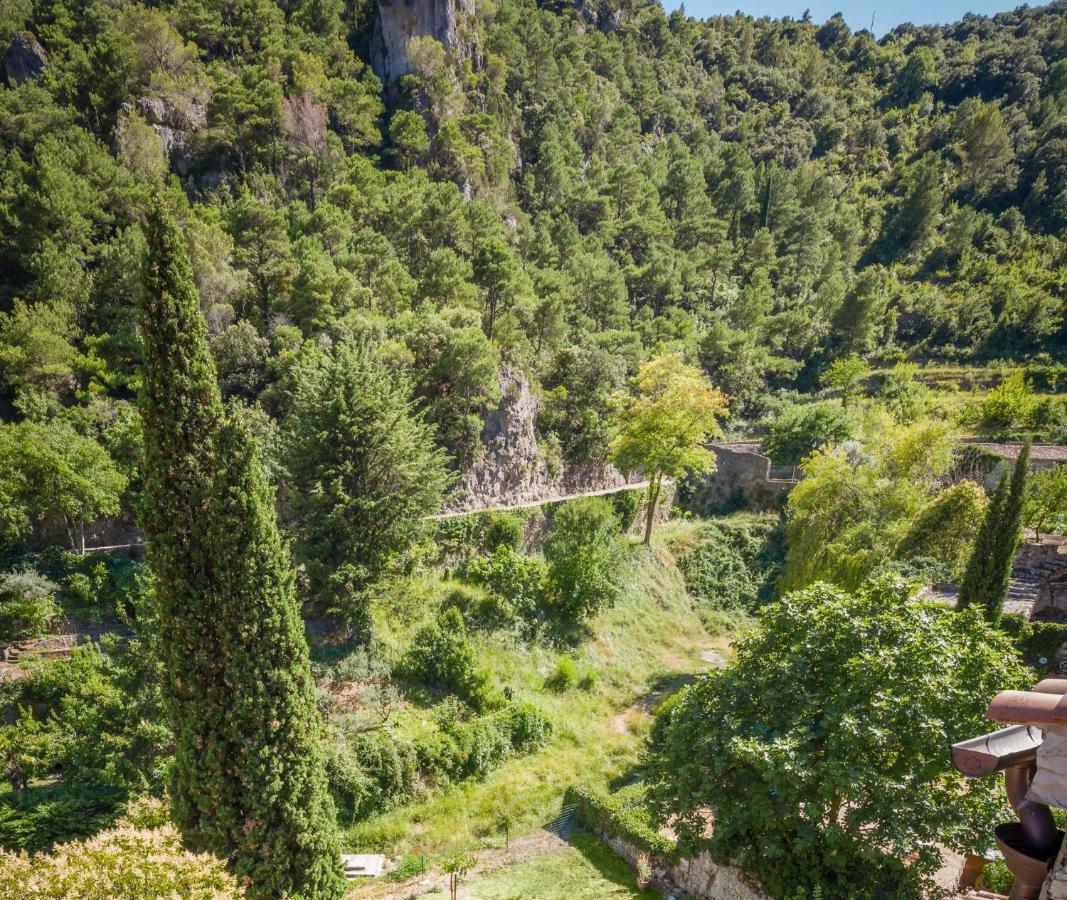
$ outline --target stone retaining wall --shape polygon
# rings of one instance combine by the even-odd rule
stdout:
[[[685,493],[685,507],[697,515],[708,516],[744,508],[757,511],[776,511],[782,508],[796,482],[792,479],[771,478],[771,460],[760,453],[757,442],[739,442],[731,444],[716,444],[711,447],[717,458],[716,470],[696,482],[687,483]]]
[[[668,896],[681,892],[697,900],[767,900],[767,895],[743,875],[739,868],[715,863],[707,852],[692,859],[682,859],[675,862],[644,852],[618,837],[596,830],[597,834],[615,853],[632,867],[642,882],[654,886]]]

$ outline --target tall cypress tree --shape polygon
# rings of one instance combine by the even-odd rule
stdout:
[[[149,212],[142,321],[144,352],[142,411],[145,447],[145,525],[159,611],[167,700],[176,742],[172,795],[176,820],[190,845],[228,856],[252,898],[337,898],[344,889],[333,809],[326,789],[321,724],[315,708],[307,646],[295,598],[293,575],[276,526],[271,488],[265,480],[255,444],[242,422],[223,408],[190,265],[180,232],[160,199]]]
[[[1026,486],[1029,469],[1030,441],[1024,444],[1010,477],[1005,474],[999,480],[976,539],[975,546],[962,579],[957,604],[957,610],[976,604],[983,606],[985,618],[993,624],[999,623],[1008,589],[1013,562],[1020,538],[1020,525],[1025,504]]]

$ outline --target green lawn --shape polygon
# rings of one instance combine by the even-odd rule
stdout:
[[[591,834],[578,833],[573,836],[570,847],[506,868],[469,882],[467,886],[471,900],[527,900],[532,897],[541,900],[610,900],[614,898],[658,898],[659,893],[639,889],[632,871],[626,863],[614,855],[608,847]]]

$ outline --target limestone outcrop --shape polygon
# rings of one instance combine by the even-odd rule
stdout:
[[[187,174],[192,162],[192,155],[189,146],[189,135],[197,130],[205,123],[207,114],[207,99],[198,96],[176,97],[142,97],[137,100],[137,109],[160,138],[165,154],[176,172],[181,176]]]
[[[42,78],[47,60],[46,51],[31,34],[20,34],[13,39],[4,55],[3,62],[4,75],[9,85],[18,85],[28,80]]]
[[[505,364],[500,375],[501,399],[497,407],[485,418],[482,436],[486,451],[463,475],[457,492],[444,508],[447,512],[470,511],[497,506],[520,504],[545,499],[618,487],[627,483],[628,479],[611,465],[600,463],[576,463],[563,466],[554,472],[540,452],[537,439],[537,420],[540,404],[520,370]]]
[[[414,37],[428,36],[436,40],[450,53],[456,56],[465,56],[469,50],[464,39],[462,26],[463,18],[474,14],[474,0],[378,0],[378,18],[374,28],[371,47],[371,65],[376,74],[388,85],[412,70],[408,54],[408,42]]]

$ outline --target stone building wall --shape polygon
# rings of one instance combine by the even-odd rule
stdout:
[[[683,505],[693,513],[704,516],[718,514],[742,508],[759,511],[775,511],[782,508],[790,491],[796,483],[793,477],[774,477],[771,460],[760,453],[758,441],[716,444],[711,447],[717,458],[716,470],[695,482],[688,482],[681,493]]]

